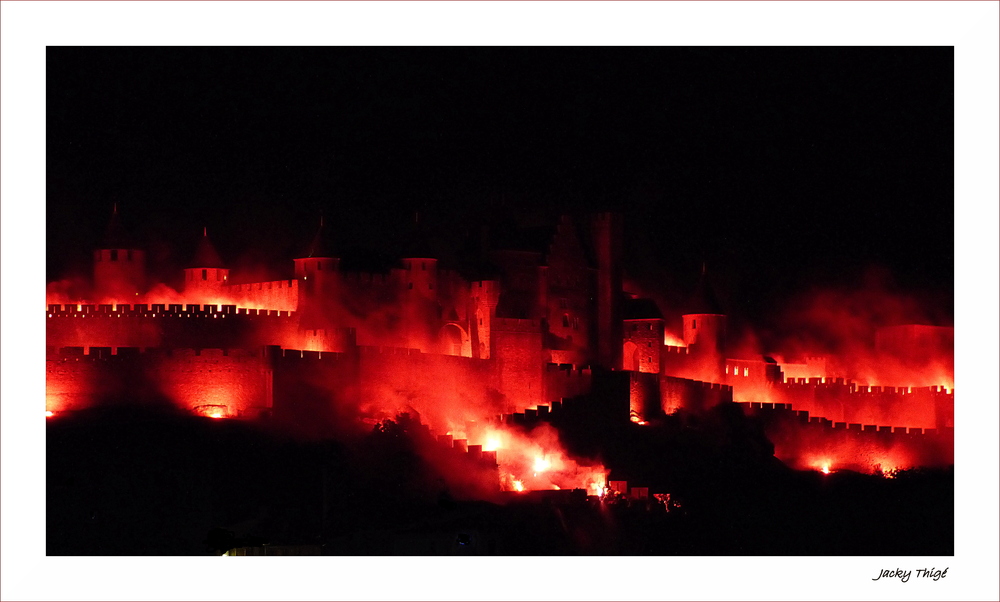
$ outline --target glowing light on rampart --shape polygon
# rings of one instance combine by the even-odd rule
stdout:
[[[687,346],[683,339],[665,331],[664,334],[664,345],[674,347],[685,347]]]

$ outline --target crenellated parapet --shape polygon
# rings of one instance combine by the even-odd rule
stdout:
[[[884,423],[889,422],[910,427],[929,428],[943,428],[953,426],[954,406],[954,390],[939,386],[915,387],[876,386],[860,385],[844,378],[813,378],[789,379],[781,383],[775,383],[765,393],[764,397],[770,401],[793,404],[795,408],[828,418],[836,422]]]
[[[582,406],[586,405],[589,401],[583,396],[574,396],[527,408],[519,412],[510,412],[501,414],[495,417],[492,422],[499,425],[516,425],[529,430],[542,423],[550,423],[567,417],[572,418]]]
[[[458,458],[472,462],[475,466],[496,470],[498,467],[496,450],[484,451],[482,444],[469,444],[467,439],[456,439],[450,434],[436,436],[439,449]],[[428,425],[420,425],[423,429],[429,433]]]
[[[819,416],[812,416],[806,411],[792,409],[791,404],[777,403],[748,402],[739,404],[746,415],[760,423],[768,437],[775,445],[775,456],[798,468],[819,468],[821,464],[864,471],[880,466],[883,470],[923,466],[946,466],[953,463],[954,429],[950,427],[939,429],[835,421]]]
[[[87,349],[82,347],[47,347],[47,360],[63,362],[70,361],[128,361],[144,358],[194,358],[198,357],[211,358],[225,357],[238,359],[259,358],[266,358],[266,350],[262,348],[251,349],[243,348],[151,348],[147,349],[134,347],[95,347]]]
[[[47,313],[47,344],[58,347],[80,346],[87,347],[216,347],[221,348],[277,344],[288,347],[299,346],[298,315],[292,311],[239,308],[233,305],[159,304],[105,305],[49,305]]]
[[[544,402],[550,402],[554,400],[582,395],[589,393],[592,387],[593,374],[589,367],[578,367],[567,364],[546,364],[543,378],[545,389],[542,398]]]
[[[691,350],[688,346],[674,346],[664,345],[662,348],[662,352],[666,354],[681,355],[688,355]]]
[[[796,424],[814,429],[819,428],[836,431],[884,436],[886,435],[926,437],[953,437],[954,429],[950,427],[941,429],[878,425],[847,422],[836,422],[821,416],[813,416],[807,411],[793,409],[791,404],[755,402],[737,402],[748,416],[758,416],[766,418],[766,422],[779,421]]]
[[[77,317],[92,318],[223,318],[232,316],[275,317],[291,318],[295,315],[295,311],[239,308],[235,305],[199,304],[157,304],[113,305],[109,304],[91,305],[76,304],[78,305],[48,305],[47,318],[72,318]]]
[[[665,414],[672,414],[680,410],[696,413],[704,412],[719,404],[733,401],[733,386],[673,376],[660,375],[659,382],[659,396],[660,410]]]

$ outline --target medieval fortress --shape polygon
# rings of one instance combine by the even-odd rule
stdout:
[[[334,235],[321,223],[315,238],[292,263],[292,279],[261,282],[235,282],[205,230],[183,273],[183,289],[166,296],[147,277],[145,250],[125,238],[115,214],[103,247],[94,251],[91,295],[47,303],[47,413],[52,416],[127,397],[129,403],[168,402],[204,416],[235,418],[270,416],[297,423],[320,434],[336,425],[342,407],[406,411],[415,407],[435,432],[467,431],[464,425],[487,421],[527,425],[574,413],[584,403],[605,420],[646,425],[678,412],[698,415],[721,403],[738,401],[751,418],[762,421],[780,459],[798,467],[814,466],[835,451],[842,466],[952,464],[954,391],[933,383],[868,386],[826,372],[823,357],[783,365],[768,357],[733,357],[727,346],[727,318],[703,277],[679,325],[668,324],[653,301],[626,295],[622,283],[622,217],[613,213],[562,219],[527,244],[485,249],[481,269],[471,271],[444,266],[423,250],[402,258],[386,272],[346,271],[326,243]],[[878,331],[878,348],[919,363],[919,350],[951,350],[951,328],[904,324]]]

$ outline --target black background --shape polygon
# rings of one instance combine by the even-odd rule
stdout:
[[[780,320],[781,301],[811,287],[856,286],[873,266],[889,274],[892,290],[918,298],[941,323],[951,322],[954,270],[953,55],[950,48],[49,48],[47,54],[47,267],[49,280],[84,272],[107,224],[112,204],[117,202],[126,227],[149,249],[153,272],[169,273],[188,259],[204,225],[224,258],[236,267],[266,263],[278,274],[311,236],[322,211],[340,247],[390,250],[418,213],[427,226],[458,240],[482,224],[515,217],[528,222],[563,211],[616,210],[626,215],[628,287],[659,297],[668,315],[690,291],[705,261],[725,308],[738,320],[763,327]]]

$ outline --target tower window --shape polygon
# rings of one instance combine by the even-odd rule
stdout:
[[[127,250],[126,253],[126,259],[129,261],[133,260],[132,259],[132,252],[131,250]]]
[[[746,377],[748,376],[748,368],[746,367],[744,367],[743,372],[743,376]]]
[[[692,329],[696,329],[696,320],[693,319],[692,322],[692,326],[691,324]]]
[[[318,271],[321,271],[322,269],[322,262],[318,260],[316,266]]]
[[[421,262],[421,269],[424,271],[426,271],[426,262]]]
[[[569,322],[569,318],[568,314],[564,314],[562,319],[563,327],[567,327],[567,329],[570,325]]]
[[[207,280],[207,269],[202,269],[202,279],[203,281]]]
[[[113,261],[117,261],[118,259],[118,251],[116,250],[111,250],[110,253],[110,260]]]
[[[414,283],[410,282],[408,284],[408,289],[411,290],[413,289],[413,284]]]

